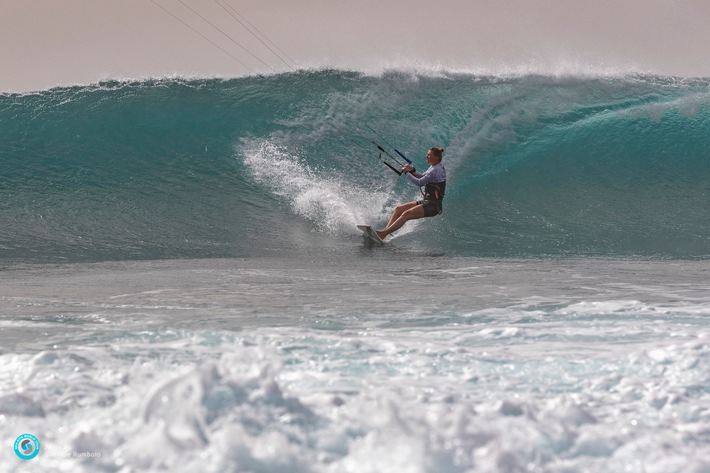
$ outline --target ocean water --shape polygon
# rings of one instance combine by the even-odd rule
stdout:
[[[0,96],[0,439],[0,471],[405,472],[710,472],[710,211],[710,80],[634,75],[564,76],[525,75],[505,76],[393,71],[374,76],[348,71],[328,70],[229,79],[125,81]],[[379,162],[371,140],[399,148],[421,168],[429,146],[446,146],[447,194],[442,216],[410,223],[384,248],[364,241],[355,224],[383,226],[397,203],[418,198],[418,190]],[[42,445],[36,459],[20,460],[12,447],[21,434],[33,434]]]

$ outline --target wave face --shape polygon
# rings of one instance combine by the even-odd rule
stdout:
[[[409,225],[396,245],[460,256],[639,256],[706,259],[710,253],[710,80],[654,77],[486,77],[461,74],[430,75],[396,71],[375,77],[344,71],[313,71],[226,80],[169,80],[107,83],[54,89],[38,93],[0,95],[0,253],[5,261],[67,261],[224,257],[341,251],[360,239],[354,224],[368,222],[383,225],[396,203],[417,198],[419,190],[375,160],[373,154],[354,144],[353,139],[370,147],[371,127],[423,167],[427,148],[444,145],[449,182],[443,215]]]

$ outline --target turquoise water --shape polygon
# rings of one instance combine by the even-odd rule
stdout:
[[[169,80],[76,86],[23,95],[0,95],[0,194],[0,240],[4,260],[73,261],[242,256],[285,252],[298,255],[311,251],[310,235],[323,239],[318,245],[338,248],[359,222],[383,225],[396,202],[417,198],[417,190],[351,141],[387,140],[423,167],[427,148],[445,146],[450,183],[444,215],[407,236],[413,246],[459,256],[516,256],[565,255],[706,258],[710,253],[708,200],[709,184],[710,88],[707,80],[681,80],[650,76],[591,78],[529,76],[502,78],[466,75],[422,76],[401,72],[374,77],[344,71],[320,71],[227,80]],[[366,125],[381,133],[374,137]]]
[[[708,195],[710,191],[710,80],[639,76],[555,77],[526,75],[509,77],[393,72],[376,77],[338,70],[228,79],[113,82],[0,97],[0,446],[0,472],[111,472],[360,473],[587,472],[710,473],[710,258]],[[408,223],[384,248],[364,241],[355,224],[384,225],[397,202],[419,198],[417,189],[376,160],[370,127],[422,167],[428,147],[446,146],[447,194],[442,216]],[[38,457],[24,462],[11,449],[22,434],[32,434],[42,443]]]

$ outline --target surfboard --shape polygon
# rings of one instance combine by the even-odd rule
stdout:
[[[377,234],[373,228],[371,226],[367,225],[357,225],[357,228],[364,232],[363,233],[363,234],[372,240],[376,242],[384,245],[385,243]]]

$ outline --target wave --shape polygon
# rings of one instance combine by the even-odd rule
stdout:
[[[3,260],[63,261],[222,257],[243,257],[268,254],[317,254],[324,249],[340,253],[357,241],[356,223],[384,224],[396,203],[417,198],[418,190],[390,171],[353,140],[368,147],[373,128],[422,166],[429,146],[445,146],[449,186],[443,215],[407,226],[400,246],[463,256],[644,256],[678,258],[707,258],[710,253],[709,189],[710,81],[641,75],[615,76],[473,75],[468,73],[392,71],[374,76],[336,69],[228,79],[172,79],[103,83],[0,96],[0,247]]]

